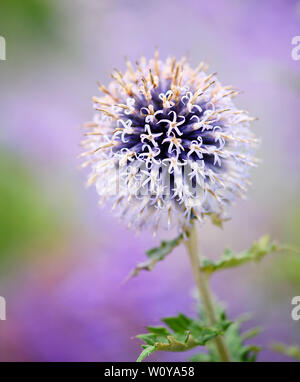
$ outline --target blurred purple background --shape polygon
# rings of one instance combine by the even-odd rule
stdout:
[[[82,136],[80,125],[93,115],[91,96],[98,95],[96,80],[107,83],[112,68],[124,69],[124,55],[134,61],[143,55],[150,59],[158,45],[161,57],[187,55],[193,67],[205,58],[224,84],[231,84],[244,91],[236,102],[259,119],[255,126],[256,134],[263,139],[259,154],[263,164],[253,173],[253,186],[246,201],[240,201],[232,209],[232,220],[221,230],[208,224],[199,230],[201,250],[208,256],[215,257],[226,247],[239,250],[249,247],[254,240],[267,233],[281,241],[300,248],[300,151],[298,147],[300,136],[300,61],[293,61],[291,55],[293,36],[300,35],[300,1],[197,1],[77,0],[49,1],[29,0],[25,2],[0,0],[0,34],[7,39],[7,60],[0,62],[1,89],[0,98],[1,129],[0,136],[0,293],[7,300],[7,321],[0,321],[0,361],[134,361],[140,352],[140,342],[134,338],[136,334],[145,332],[146,325],[158,325],[161,317],[180,313],[196,315],[192,275],[184,248],[178,248],[150,273],[145,273],[123,285],[123,281],[135,264],[145,260],[145,251],[173,234],[161,232],[156,239],[149,233],[135,234],[127,230],[113,217],[108,209],[98,209],[95,189],[84,189],[86,172],[78,170],[80,163],[77,157]],[[300,325],[291,319],[291,297],[300,294],[300,260],[297,254],[282,253],[272,255],[261,263],[222,272],[213,277],[213,292],[226,303],[231,319],[247,311],[253,314],[252,324],[259,325],[265,329],[255,342],[267,348],[259,355],[259,360],[277,361],[287,359],[267,349],[272,341],[282,341],[288,344],[300,344]],[[190,354],[155,353],[148,360],[186,360]]]

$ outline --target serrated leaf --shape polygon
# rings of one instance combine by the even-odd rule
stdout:
[[[258,241],[253,244],[249,250],[239,253],[235,253],[230,250],[226,250],[221,258],[215,261],[212,261],[208,259],[203,260],[202,270],[210,274],[216,271],[220,270],[239,266],[247,263],[253,261],[257,262],[261,260],[265,256],[270,253],[280,250],[279,246],[275,242],[271,242],[269,236],[265,236],[261,237]]]
[[[157,335],[166,336],[171,334],[165,327],[161,326],[151,327],[153,326],[147,326],[147,328],[149,332],[154,334]]]
[[[260,334],[262,330],[258,327],[255,327],[251,329],[246,332],[244,332],[241,336],[242,340],[244,341],[252,338],[255,337]]]
[[[180,234],[179,236],[174,239],[167,241],[162,241],[159,247],[153,248],[147,251],[146,254],[150,260],[137,264],[136,266],[130,273],[126,280],[127,280],[138,275],[141,270],[152,271],[157,262],[164,260],[165,257],[172,252],[172,250],[180,244],[184,238],[184,234]]]
[[[191,324],[192,320],[182,314],[177,315],[179,316],[173,317],[168,317],[161,320],[170,328],[175,332],[180,332],[185,331],[187,327]]]
[[[258,353],[261,349],[257,346],[253,345],[247,345],[244,343],[245,339],[253,336],[260,332],[256,328],[245,333],[241,333],[241,326],[245,319],[238,319],[231,325],[224,335],[225,341],[229,349],[232,361],[237,362],[254,362],[256,359]]]
[[[217,303],[216,310],[218,318],[218,326],[228,327],[223,332],[223,337],[230,354],[231,361],[236,362],[255,362],[257,354],[260,350],[260,348],[254,345],[248,345],[244,344],[245,339],[252,337],[259,333],[257,328],[252,329],[245,333],[241,333],[241,325],[249,318],[242,317],[228,325],[228,323],[225,312],[221,305]],[[210,352],[196,354],[191,357],[189,361],[202,362],[220,362],[218,353],[213,343],[209,342],[206,344]],[[206,322],[206,318],[203,312],[202,307],[200,307],[200,315]]]
[[[162,321],[172,330],[172,334],[167,328],[161,326],[155,327],[147,327],[150,333],[138,335],[137,338],[141,339],[147,344],[143,346],[144,350],[139,357],[138,361],[143,360],[148,355],[155,351],[160,351],[179,352],[188,350],[198,346],[204,346],[209,341],[222,334],[220,329],[213,327],[208,327],[201,322],[190,318],[180,313],[178,316],[165,318]]]
[[[274,343],[271,347],[271,349],[282,354],[294,359],[300,361],[300,347],[295,345],[296,346],[288,346],[284,344],[280,343]]]
[[[155,346],[146,346],[140,355],[137,360],[137,362],[141,362],[141,361],[152,353],[156,350]]]

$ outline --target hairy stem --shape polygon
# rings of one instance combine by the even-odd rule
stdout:
[[[201,298],[203,303],[208,320],[209,324],[213,325],[217,323],[217,317],[216,312],[214,306],[209,284],[209,279],[208,275],[203,272],[202,273],[200,259],[198,255],[198,249],[197,234],[194,222],[189,232],[189,238],[185,243],[189,254],[194,276],[198,289]],[[218,335],[214,340],[219,356],[220,360],[223,362],[230,362],[229,352],[223,337]]]

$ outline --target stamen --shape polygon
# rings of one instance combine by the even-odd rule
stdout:
[[[94,108],[97,110],[102,112],[116,120],[119,119],[119,116],[110,112],[110,111],[104,109],[98,108]]]
[[[155,73],[158,77],[159,79],[160,75],[159,59],[159,52],[157,48],[156,47],[155,54],[155,63],[154,67],[155,69]]]
[[[116,102],[118,102],[118,98],[113,95],[105,86],[98,82],[98,86],[99,90],[103,92],[109,96]]]

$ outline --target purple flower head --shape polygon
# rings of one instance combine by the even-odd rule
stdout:
[[[96,113],[93,121],[85,125],[92,130],[87,133],[88,139],[82,142],[87,151],[81,155],[89,159],[84,165],[91,165],[92,171],[88,183],[96,183],[98,193],[105,199],[110,199],[114,209],[118,210],[118,215],[134,228],[150,227],[155,231],[161,226],[183,229],[193,217],[201,221],[205,216],[213,214],[223,217],[227,206],[238,196],[243,196],[246,189],[249,168],[255,165],[254,149],[257,142],[250,130],[250,123],[253,119],[243,110],[239,110],[231,100],[239,93],[230,86],[222,86],[214,74],[207,74],[207,65],[203,62],[193,70],[184,58],[178,61],[169,57],[165,62],[160,61],[157,51],[154,58],[148,61],[143,57],[135,70],[128,60],[127,71],[123,74],[116,69],[112,75],[113,80],[107,88],[100,84],[100,88],[104,93],[103,98],[93,97]]]

